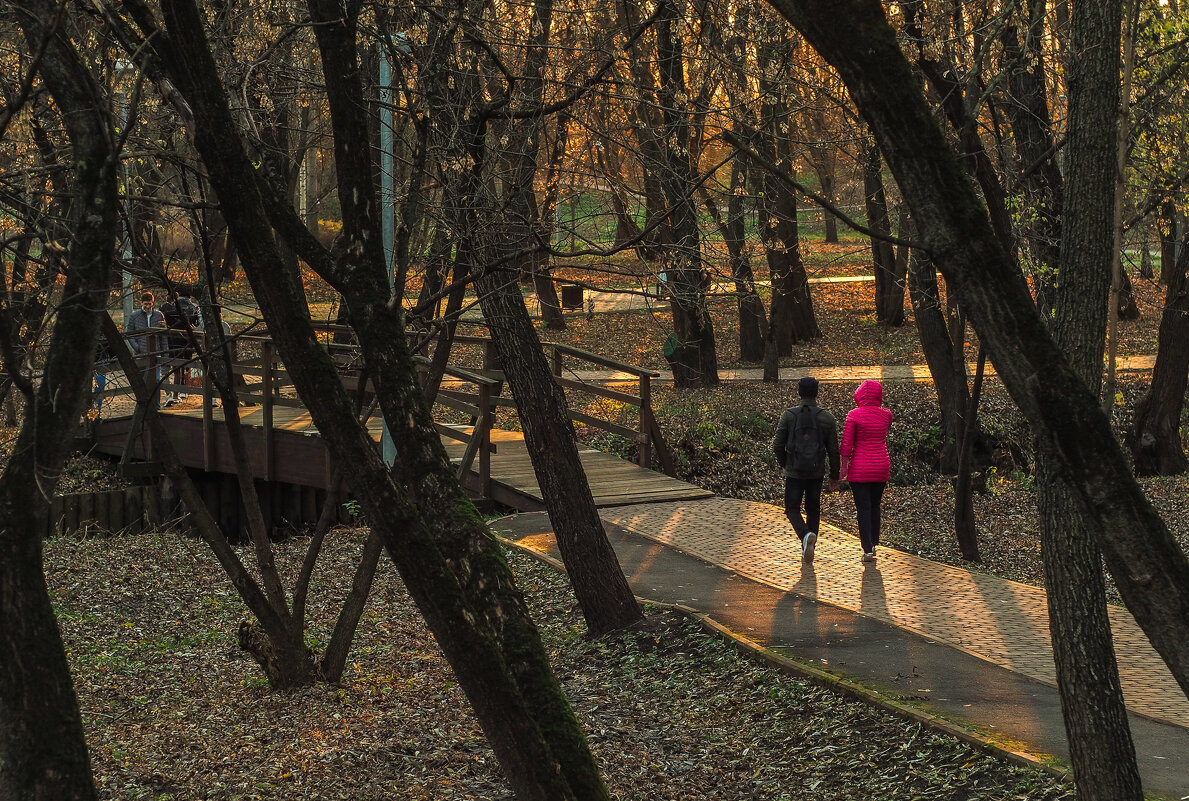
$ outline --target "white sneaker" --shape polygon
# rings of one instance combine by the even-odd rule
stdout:
[[[814,556],[817,537],[816,532],[808,531],[802,541],[803,549],[803,563],[812,563]]]
[[[875,562],[876,558],[873,552],[868,552],[863,554],[862,561],[866,563]]]

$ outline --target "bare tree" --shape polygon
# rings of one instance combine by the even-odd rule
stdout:
[[[11,306],[0,307],[0,343],[5,369],[24,398],[26,414],[0,479],[0,766],[0,797],[48,800],[95,798],[81,719],[64,650],[45,583],[40,547],[51,498],[69,449],[71,436],[90,395],[90,378],[100,314],[110,289],[117,216],[118,147],[104,92],[70,39],[76,19],[64,6],[33,0],[11,10],[69,140],[71,169],[58,188],[67,193],[62,224],[72,234],[65,243],[65,282],[55,310],[55,320],[39,379],[13,344]],[[56,248],[59,242],[45,239],[41,245]],[[19,101],[7,109],[17,111]]]

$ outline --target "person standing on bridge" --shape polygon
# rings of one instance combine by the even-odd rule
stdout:
[[[140,308],[132,312],[125,324],[125,333],[128,339],[128,343],[134,355],[142,356],[160,349],[164,342],[164,336],[151,336],[153,332],[166,326],[164,315],[161,311],[154,308],[155,298],[151,292],[146,291],[140,297]],[[159,369],[147,369],[144,374],[144,379],[148,386],[152,397],[153,408],[159,408]]]
[[[778,423],[772,446],[778,462],[784,468],[785,480],[784,510],[801,542],[803,563],[812,564],[820,523],[820,502],[828,458],[830,491],[837,490],[840,472],[840,455],[836,421],[832,414],[817,405],[818,380],[806,375],[798,381],[799,404],[784,411]],[[800,511],[804,501],[804,518]]]
[[[887,449],[886,438],[893,419],[893,413],[882,406],[883,392],[880,382],[867,379],[861,383],[854,395],[856,408],[850,411],[845,420],[841,445],[842,464],[841,478],[849,483],[854,498],[863,553],[862,562],[875,561],[875,547],[879,544],[881,523],[881,501],[886,484],[890,477],[890,457]]]

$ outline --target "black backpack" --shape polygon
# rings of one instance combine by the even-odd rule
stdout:
[[[814,473],[821,469],[825,452],[823,435],[817,419],[817,408],[803,404],[798,410],[790,426],[788,440],[786,445],[789,467],[796,472]]]

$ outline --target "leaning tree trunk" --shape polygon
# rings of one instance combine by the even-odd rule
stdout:
[[[95,799],[96,795],[79,708],[64,647],[47,590],[42,555],[42,536],[48,521],[48,497],[53,495],[80,414],[90,397],[90,381],[100,310],[104,309],[110,288],[117,224],[117,145],[105,94],[58,24],[64,10],[49,0],[29,0],[16,18],[30,52],[41,54],[38,69],[58,108],[71,146],[72,184],[59,189],[71,193],[66,224],[72,234],[66,256],[69,268],[55,314],[55,325],[40,369],[41,381],[34,387],[31,369],[8,361],[4,366],[25,396],[25,416],[0,477],[0,798],[42,801]],[[11,326],[11,309],[5,304],[0,325]]]
[[[860,112],[875,132],[882,152],[911,211],[921,242],[928,247],[990,353],[998,374],[1039,439],[1040,449],[1064,471],[1086,528],[1098,542],[1122,598],[1183,690],[1189,691],[1189,560],[1130,472],[1130,466],[1093,394],[1050,334],[1013,259],[997,240],[987,214],[942,132],[881,6],[864,0],[768,0],[838,72]]]
[[[157,49],[193,110],[207,124],[194,129],[195,140],[243,253],[245,270],[285,362],[336,462],[351,466],[353,487],[467,694],[514,791],[524,799],[607,798],[607,794],[577,721],[548,665],[544,649],[494,539],[459,487],[418,385],[400,310],[387,308],[387,271],[379,240],[378,205],[368,144],[366,110],[355,51],[356,23],[335,3],[316,0],[310,4],[328,89],[347,244],[342,267],[325,253],[308,253],[346,291],[368,368],[376,378],[377,395],[402,457],[393,474],[356,416],[332,361],[318,343],[309,321],[300,275],[286,271],[273,238],[256,171],[239,138],[195,5],[187,0],[166,0],[161,6],[170,34],[170,47]]]
[[[1182,444],[1181,423],[1186,387],[1189,382],[1189,237],[1187,237],[1175,268],[1169,271],[1169,282],[1159,332],[1157,355],[1148,391],[1137,405],[1129,439],[1137,475],[1172,475],[1184,472],[1189,466]]]
[[[475,281],[482,300],[482,306],[517,408],[527,447],[562,557],[592,637],[626,627],[642,619],[642,613],[605,534],[593,496],[579,458],[576,437],[564,393],[554,379],[522,299],[509,272],[487,271]]]

